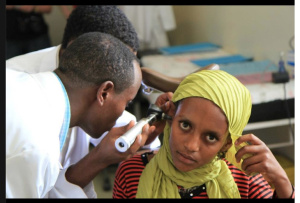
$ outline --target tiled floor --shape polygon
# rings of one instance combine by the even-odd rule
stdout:
[[[112,193],[113,183],[115,175],[116,169],[117,169],[117,165],[112,165],[97,175],[93,182],[94,184],[95,189],[98,198],[112,198]]]

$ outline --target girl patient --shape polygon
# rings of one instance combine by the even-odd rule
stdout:
[[[113,198],[294,198],[294,190],[284,170],[277,161],[268,147],[258,138],[252,134],[248,134],[241,136],[244,128],[247,124],[251,111],[251,96],[247,88],[231,75],[221,70],[203,70],[189,75],[182,81],[172,97],[170,104],[174,110],[167,112],[173,119],[165,124],[162,147],[157,151],[136,155],[120,164],[115,177],[113,192]]]

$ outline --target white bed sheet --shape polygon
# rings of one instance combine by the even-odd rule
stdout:
[[[221,49],[216,49],[218,50],[208,52],[188,53],[184,54],[170,55],[150,55],[142,57],[141,61],[144,67],[147,67],[166,75],[174,77],[181,77],[186,75],[202,67],[200,67],[189,61],[195,59],[203,59],[231,55],[225,51]],[[264,82],[256,84],[244,84],[249,90],[251,94],[252,100],[252,104],[258,104],[271,101],[278,100],[284,100],[285,96],[284,88],[284,84],[282,83],[277,84],[269,82]],[[295,84],[293,79],[286,83],[285,82],[286,99],[290,99],[295,97],[294,88]],[[144,96],[150,103],[154,103],[156,100],[156,98],[162,93],[158,91],[155,91],[149,95],[144,94]]]

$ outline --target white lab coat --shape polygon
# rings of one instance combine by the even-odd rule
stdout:
[[[172,7],[167,5],[161,6],[137,6],[118,6],[122,10],[133,25],[138,35],[140,43],[140,50],[148,49],[152,49],[164,47],[169,46],[169,42],[167,34],[167,31],[170,31],[176,28],[176,23]]]
[[[89,183],[83,190],[78,186],[68,182],[65,178],[65,172],[68,167],[78,161],[82,158],[88,153],[89,149],[89,139],[91,138],[78,127],[74,127],[69,129],[67,137],[62,151],[58,156],[56,161],[59,161],[60,167],[58,171],[56,176],[53,176],[56,183],[48,191],[44,193],[33,197],[56,198],[70,197],[72,198],[76,197],[81,198],[93,198],[97,197],[96,192],[95,194],[93,183]],[[6,70],[12,69],[24,72],[31,73],[36,73],[49,71],[53,71],[58,65],[59,59],[58,55],[59,53],[60,45],[44,49],[26,54],[14,57],[6,61]],[[14,183],[10,183],[11,190],[18,190]],[[32,187],[30,185],[26,186],[28,190],[34,190],[34,181]],[[49,126],[43,130],[47,133],[49,128],[53,128]],[[32,193],[27,193],[26,197]],[[9,102],[8,97],[6,102]],[[58,151],[59,154],[59,148]]]
[[[9,69],[6,69],[6,198],[14,198],[18,197],[23,198],[32,198],[45,197],[53,187],[62,168],[59,159],[60,154],[59,137],[61,127],[63,122],[66,105],[62,86],[53,72],[46,72],[35,74],[29,74]]]
[[[99,139],[92,138],[81,129],[78,127],[74,127],[69,129],[67,137],[62,151],[57,159],[60,164],[58,176],[53,176],[54,178],[58,177],[56,182],[48,193],[46,192],[37,194],[33,197],[66,198],[96,198],[97,196],[94,190],[93,182],[91,182],[83,189],[78,186],[68,182],[65,178],[65,172],[68,167],[83,158],[89,151],[89,144],[91,143],[95,145],[99,144],[107,132],[102,135]],[[56,46],[18,56],[12,58],[6,61],[6,70],[12,69],[29,73],[35,73],[49,71],[53,71],[58,65],[59,59],[58,55],[59,53],[60,45]],[[126,125],[131,120],[136,121],[136,117],[125,110],[117,121],[115,127]],[[17,180],[14,185],[14,178],[10,183],[10,194],[7,193],[7,196],[15,195],[13,191],[18,189]],[[158,138],[155,141],[145,147],[152,148],[160,147],[160,142]],[[41,185],[41,183],[31,182],[33,183],[26,186],[27,190],[34,190],[37,185]],[[25,195],[26,197],[34,194],[28,192],[28,196],[24,190],[24,194],[20,194],[21,196]],[[43,128],[45,132],[52,128],[52,126]],[[17,162],[10,166],[19,168]],[[7,144],[7,150],[10,151],[10,146]],[[7,103],[11,101],[6,97]],[[26,176],[26,172],[21,174]],[[52,185],[52,180],[48,183]],[[27,96],[25,97],[29,98],[31,97]]]

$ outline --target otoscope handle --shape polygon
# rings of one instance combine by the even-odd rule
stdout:
[[[123,152],[127,151],[135,140],[138,135],[141,134],[143,126],[149,123],[154,120],[157,114],[152,114],[147,117],[148,118],[143,118],[133,127],[124,134],[118,138],[115,142],[115,147],[116,147],[118,151]]]

